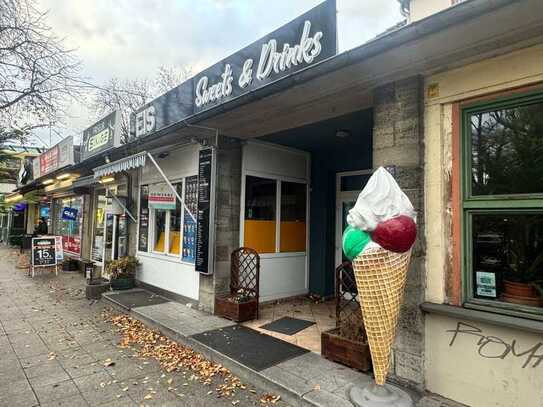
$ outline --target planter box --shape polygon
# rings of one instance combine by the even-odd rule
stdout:
[[[109,281],[102,279],[95,279],[88,283],[86,287],[86,299],[100,299],[103,293],[109,291],[110,287]]]
[[[339,329],[338,328],[321,333],[321,352],[324,357],[332,361],[337,362],[352,368],[357,369],[363,372],[368,372],[371,368],[371,356],[369,346],[367,343],[360,342],[351,340],[338,335]]]
[[[125,290],[130,289],[135,287],[135,278],[131,277],[132,278],[123,278],[111,279],[110,281],[112,290]]]
[[[242,322],[254,319],[257,317],[258,303],[255,299],[242,303],[238,303],[231,301],[229,296],[224,298],[215,298],[215,315],[216,315],[238,322]]]

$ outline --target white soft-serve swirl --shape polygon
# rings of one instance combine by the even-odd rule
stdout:
[[[349,212],[347,219],[348,224],[353,227],[359,229],[369,232],[374,231],[379,223],[398,216],[403,215],[411,217],[416,221],[416,213],[409,199],[400,188],[390,173],[381,166],[373,174],[359,196],[355,205]]]

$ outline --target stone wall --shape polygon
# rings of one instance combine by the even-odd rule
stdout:
[[[199,301],[200,308],[209,312],[213,312],[215,295],[225,294],[229,291],[230,275],[230,252],[239,247],[240,219],[241,173],[242,154],[241,149],[241,144],[238,140],[221,136],[218,141],[217,156],[217,169],[215,223],[215,240],[214,273],[210,276],[201,275]]]
[[[412,259],[407,281],[404,302],[401,312],[397,335],[393,353],[393,362],[391,368],[391,377],[419,388],[424,388],[424,318],[419,306],[424,300],[425,264],[424,234],[423,169],[423,147],[422,137],[423,133],[422,108],[422,79],[417,76],[376,88],[374,95],[373,164],[374,169],[380,166],[395,166],[395,177],[401,187],[411,200],[417,212],[418,238],[412,253]]]

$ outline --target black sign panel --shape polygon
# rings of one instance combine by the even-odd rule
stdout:
[[[141,188],[140,205],[139,229],[138,246],[138,250],[143,251],[148,251],[148,241],[149,219],[149,211],[148,202],[149,186],[144,184]]]
[[[206,149],[199,152],[198,185],[198,198],[196,219],[197,217],[195,260],[195,270],[201,273],[207,274],[211,274],[210,265],[210,232],[211,210],[212,182],[213,180],[212,172],[213,158],[213,149]]]
[[[337,53],[336,14],[336,0],[328,0],[285,25],[207,69],[195,76],[193,80],[195,113],[208,109],[261,87],[332,56]]]
[[[51,266],[55,266],[57,263],[56,254],[55,247],[56,249],[55,241],[55,237],[42,237],[38,238],[32,238],[32,265],[36,267]]]
[[[136,114],[132,114],[130,120],[131,138],[144,137],[167,126],[181,121],[192,115],[216,106],[265,86],[295,72],[304,69],[336,54],[337,44],[336,0],[326,1],[278,29],[207,69],[141,108]]]
[[[120,134],[120,119],[117,115],[117,111],[113,112],[83,131],[83,143],[81,147],[81,161],[85,160],[93,156],[115,147],[119,144]]]

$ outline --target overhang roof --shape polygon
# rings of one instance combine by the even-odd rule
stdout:
[[[539,0],[470,0],[413,23],[281,79],[267,86],[190,117],[150,136],[149,141],[196,123],[218,129],[221,134],[242,138],[252,138],[322,120],[372,106],[373,89],[378,86],[416,75],[426,75],[442,71],[532,45],[543,40],[543,2]]]

